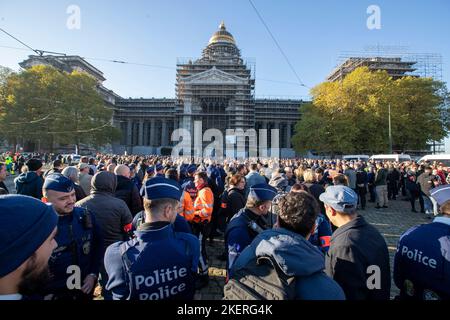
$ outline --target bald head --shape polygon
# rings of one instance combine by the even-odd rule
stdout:
[[[116,166],[117,165],[112,163],[108,165],[106,169],[107,171],[114,174],[114,171],[116,167]]]
[[[123,176],[129,178],[130,176],[130,170],[128,166],[121,164],[116,167],[115,166],[114,173],[118,176]]]

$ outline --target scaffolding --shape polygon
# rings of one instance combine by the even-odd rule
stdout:
[[[342,51],[337,60],[337,65],[333,71],[327,78],[328,81],[333,81],[342,80],[346,75],[360,66],[366,65],[373,70],[386,70],[395,79],[406,76],[431,78],[437,81],[442,81],[443,77],[443,62],[442,55],[437,53],[413,53],[408,46],[386,46],[377,45],[373,46],[366,46],[363,51]],[[427,150],[407,150],[411,154],[423,155],[431,152],[432,154],[445,153],[445,145],[444,140],[440,141],[433,141],[429,143]]]
[[[364,51],[342,51],[338,58],[336,67],[330,76],[337,72],[342,72],[344,76],[355,69],[359,66],[367,64],[371,62],[382,62],[391,63],[399,71],[404,73],[403,76],[426,77],[430,77],[438,81],[442,81],[443,73],[443,64],[442,55],[437,53],[415,53],[409,52],[409,48],[405,46],[367,46]],[[350,69],[348,62],[353,62]]]

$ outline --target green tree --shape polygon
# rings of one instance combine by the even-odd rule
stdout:
[[[323,153],[335,154],[350,153],[370,153],[387,152],[389,148],[388,119],[389,103],[391,106],[391,113],[394,150],[401,151],[409,149],[421,149],[431,140],[439,140],[445,137],[449,128],[449,123],[442,115],[445,111],[441,92],[446,87],[441,83],[428,78],[406,77],[395,81],[384,71],[371,71],[366,67],[362,67],[355,70],[344,78],[342,82],[325,82],[318,85],[311,90],[312,104],[304,106],[301,111],[301,118],[296,127],[296,133],[293,138],[294,147],[301,152],[313,150]]]
[[[112,110],[107,108],[96,88],[96,80],[87,74],[75,71],[71,73],[62,72],[52,67],[39,65],[15,74],[10,74],[0,88],[0,128],[10,142],[14,143],[27,141],[37,144],[50,146],[50,150],[55,143],[79,145],[81,143],[91,144],[99,146],[120,138],[120,131],[111,126]]]

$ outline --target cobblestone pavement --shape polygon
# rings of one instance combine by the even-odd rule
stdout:
[[[399,236],[411,227],[418,224],[428,223],[432,220],[427,219],[423,213],[411,213],[409,201],[396,200],[394,201],[389,201],[389,208],[385,209],[375,209],[373,203],[368,203],[366,210],[358,212],[365,217],[367,221],[376,227],[384,237],[388,246],[392,271],[393,261]],[[222,261],[217,257],[222,254],[224,247],[223,238],[217,238],[211,243],[207,243],[207,251],[209,258],[209,269],[210,281],[208,286],[198,291],[195,296],[195,300],[218,300],[223,298],[223,288],[225,281],[226,274],[225,269],[225,261]],[[13,177],[8,177],[5,182],[10,192],[14,192]],[[398,289],[392,281],[391,288],[391,298],[398,294]]]

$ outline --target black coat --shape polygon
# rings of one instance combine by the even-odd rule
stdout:
[[[241,190],[237,188],[231,188],[228,192],[227,211],[230,217],[231,217],[235,214],[240,210],[245,207],[246,202],[245,201],[244,194],[244,190]]]
[[[139,191],[136,185],[131,179],[121,176],[117,176],[117,186],[115,192],[115,197],[121,199],[126,203],[132,214],[134,216],[139,212],[143,210],[142,202],[140,196]]]
[[[83,199],[87,196],[82,187],[77,184],[74,184],[74,186],[76,197],[76,201],[79,201]]]
[[[2,194],[9,194],[9,191],[4,183],[5,182],[0,181],[0,189],[4,189],[4,193]]]
[[[388,300],[390,297],[390,288],[391,284],[390,275],[389,254],[387,246],[383,237],[377,229],[365,221],[362,216],[357,216],[357,218],[338,228],[333,234],[331,238],[330,248],[326,255],[325,268],[326,273],[336,281],[343,289],[348,300]],[[367,283],[377,283],[373,281],[369,277],[377,275],[377,271],[372,271],[371,266],[377,266],[379,270],[380,289],[369,289]]]

